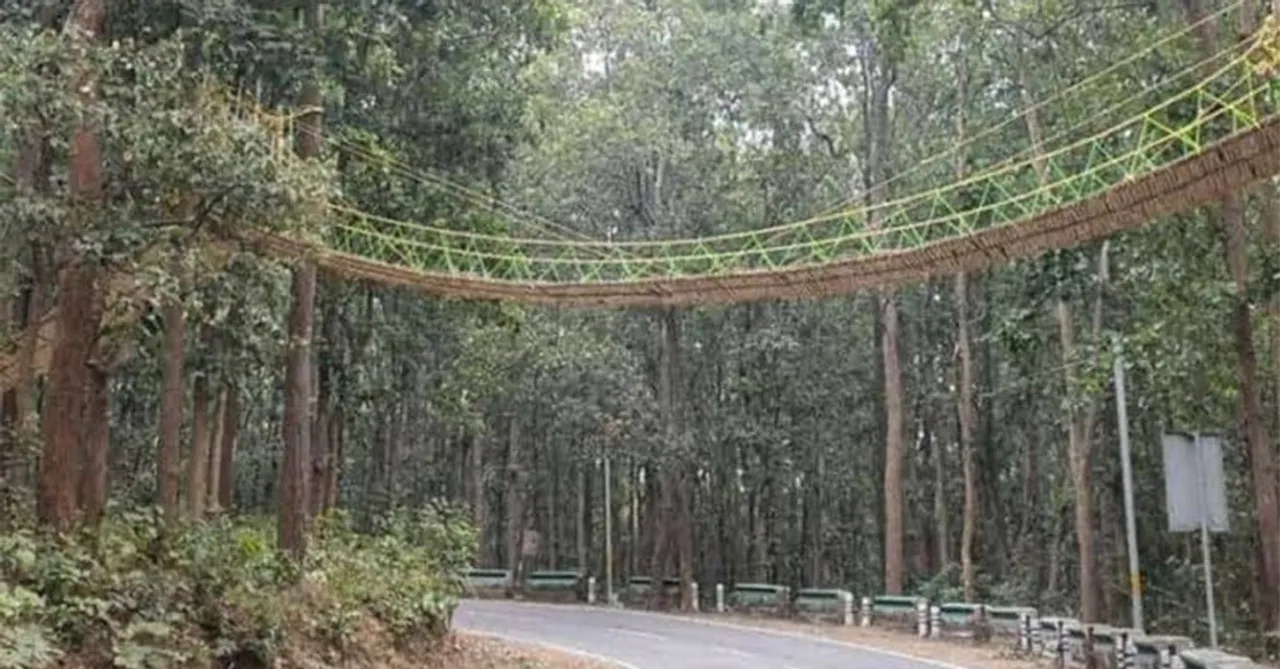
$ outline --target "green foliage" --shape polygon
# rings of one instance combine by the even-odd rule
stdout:
[[[342,514],[326,519],[317,532],[318,547],[312,552],[307,579],[319,582],[330,597],[312,622],[317,632],[345,646],[362,612],[372,613],[390,632],[398,642],[441,637],[447,630],[456,601],[463,591],[459,572],[468,565],[477,545],[475,533],[458,509],[444,504],[433,504],[425,509],[392,513],[375,522],[376,531],[368,535],[353,533],[351,521]]]
[[[296,566],[275,549],[271,524],[264,519],[241,520],[217,519],[165,533],[156,515],[136,513],[110,517],[95,533],[56,538],[21,529],[0,538],[0,669],[42,669],[66,654],[124,669],[161,669],[207,665],[214,657],[268,667],[296,634],[345,650],[359,622],[375,618],[400,641],[438,638],[446,631],[460,588],[457,574],[474,548],[474,534],[454,509],[442,505],[429,511],[395,513],[379,521],[373,533],[357,534],[343,517],[322,519],[312,560]]]

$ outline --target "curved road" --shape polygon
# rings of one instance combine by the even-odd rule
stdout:
[[[526,603],[501,600],[465,600],[458,608],[453,619],[456,629],[499,637],[512,641],[544,645],[609,660],[627,669],[957,669],[953,666],[817,638],[771,632],[687,618],[596,607]]]

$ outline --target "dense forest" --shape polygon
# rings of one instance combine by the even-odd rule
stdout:
[[[344,210],[514,235],[625,240],[702,236],[776,225],[871,202],[980,169],[1011,145],[1034,157],[1053,138],[1074,136],[1125,90],[1137,97],[1254,29],[1270,8],[1252,2],[1052,0],[453,0],[207,1],[7,0],[0,8],[0,296],[0,495],[0,575],[0,622],[70,620],[66,570],[80,564],[86,589],[125,563],[199,572],[234,592],[283,587],[300,564],[360,579],[395,568],[429,574],[351,598],[376,609],[401,587],[448,596],[447,574],[465,564],[582,569],[603,576],[608,517],[615,575],[669,575],[703,583],[756,581],[1027,604],[1093,621],[1128,622],[1129,603],[1114,367],[1125,369],[1147,629],[1206,635],[1198,539],[1167,531],[1159,444],[1165,429],[1223,433],[1232,530],[1212,539],[1224,644],[1255,649],[1264,631],[1280,629],[1280,504],[1275,459],[1280,430],[1279,202],[1271,186],[1109,240],[982,272],[837,299],[643,311],[564,310],[444,299],[330,276],[308,258],[277,259],[219,241],[264,230],[314,236]],[[407,626],[447,624],[447,614],[390,605],[380,611]],[[54,545],[68,557],[62,567],[35,564]],[[24,598],[36,582],[59,613]],[[281,137],[302,160],[280,160]]]

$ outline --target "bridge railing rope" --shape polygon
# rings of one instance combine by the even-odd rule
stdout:
[[[1110,126],[1105,132],[1050,149],[1046,155],[1052,180],[1040,186],[1031,159],[982,171],[961,182],[892,200],[879,208],[880,230],[866,230],[866,207],[810,225],[783,231],[738,233],[710,238],[613,243],[512,238],[408,223],[346,210],[332,227],[327,243],[332,250],[418,271],[479,277],[502,282],[533,283],[634,281],[657,277],[714,276],[745,272],[768,272],[791,266],[815,264],[914,249],[938,240],[968,235],[983,228],[1011,225],[1049,209],[1064,207],[1097,197],[1117,184],[1160,169],[1221,140],[1255,127],[1278,112],[1271,78],[1260,73],[1256,48],[1246,47],[1230,54],[1203,79],[1188,82],[1185,75],[1203,64],[1189,66],[1177,80],[1180,90],[1158,87],[1159,101],[1138,95],[1148,106]]]

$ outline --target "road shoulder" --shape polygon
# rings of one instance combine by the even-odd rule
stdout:
[[[810,623],[733,614],[679,614],[705,623],[747,627],[790,636],[815,637],[853,646],[860,649],[894,655],[949,669],[1043,669],[1049,663],[1017,656],[1012,650],[993,645],[976,645],[962,639],[923,639],[915,635],[882,629]]]
[[[462,630],[453,632],[442,651],[431,665],[430,669],[582,669],[619,669],[624,666],[609,660],[572,649],[508,638],[498,635]]]

